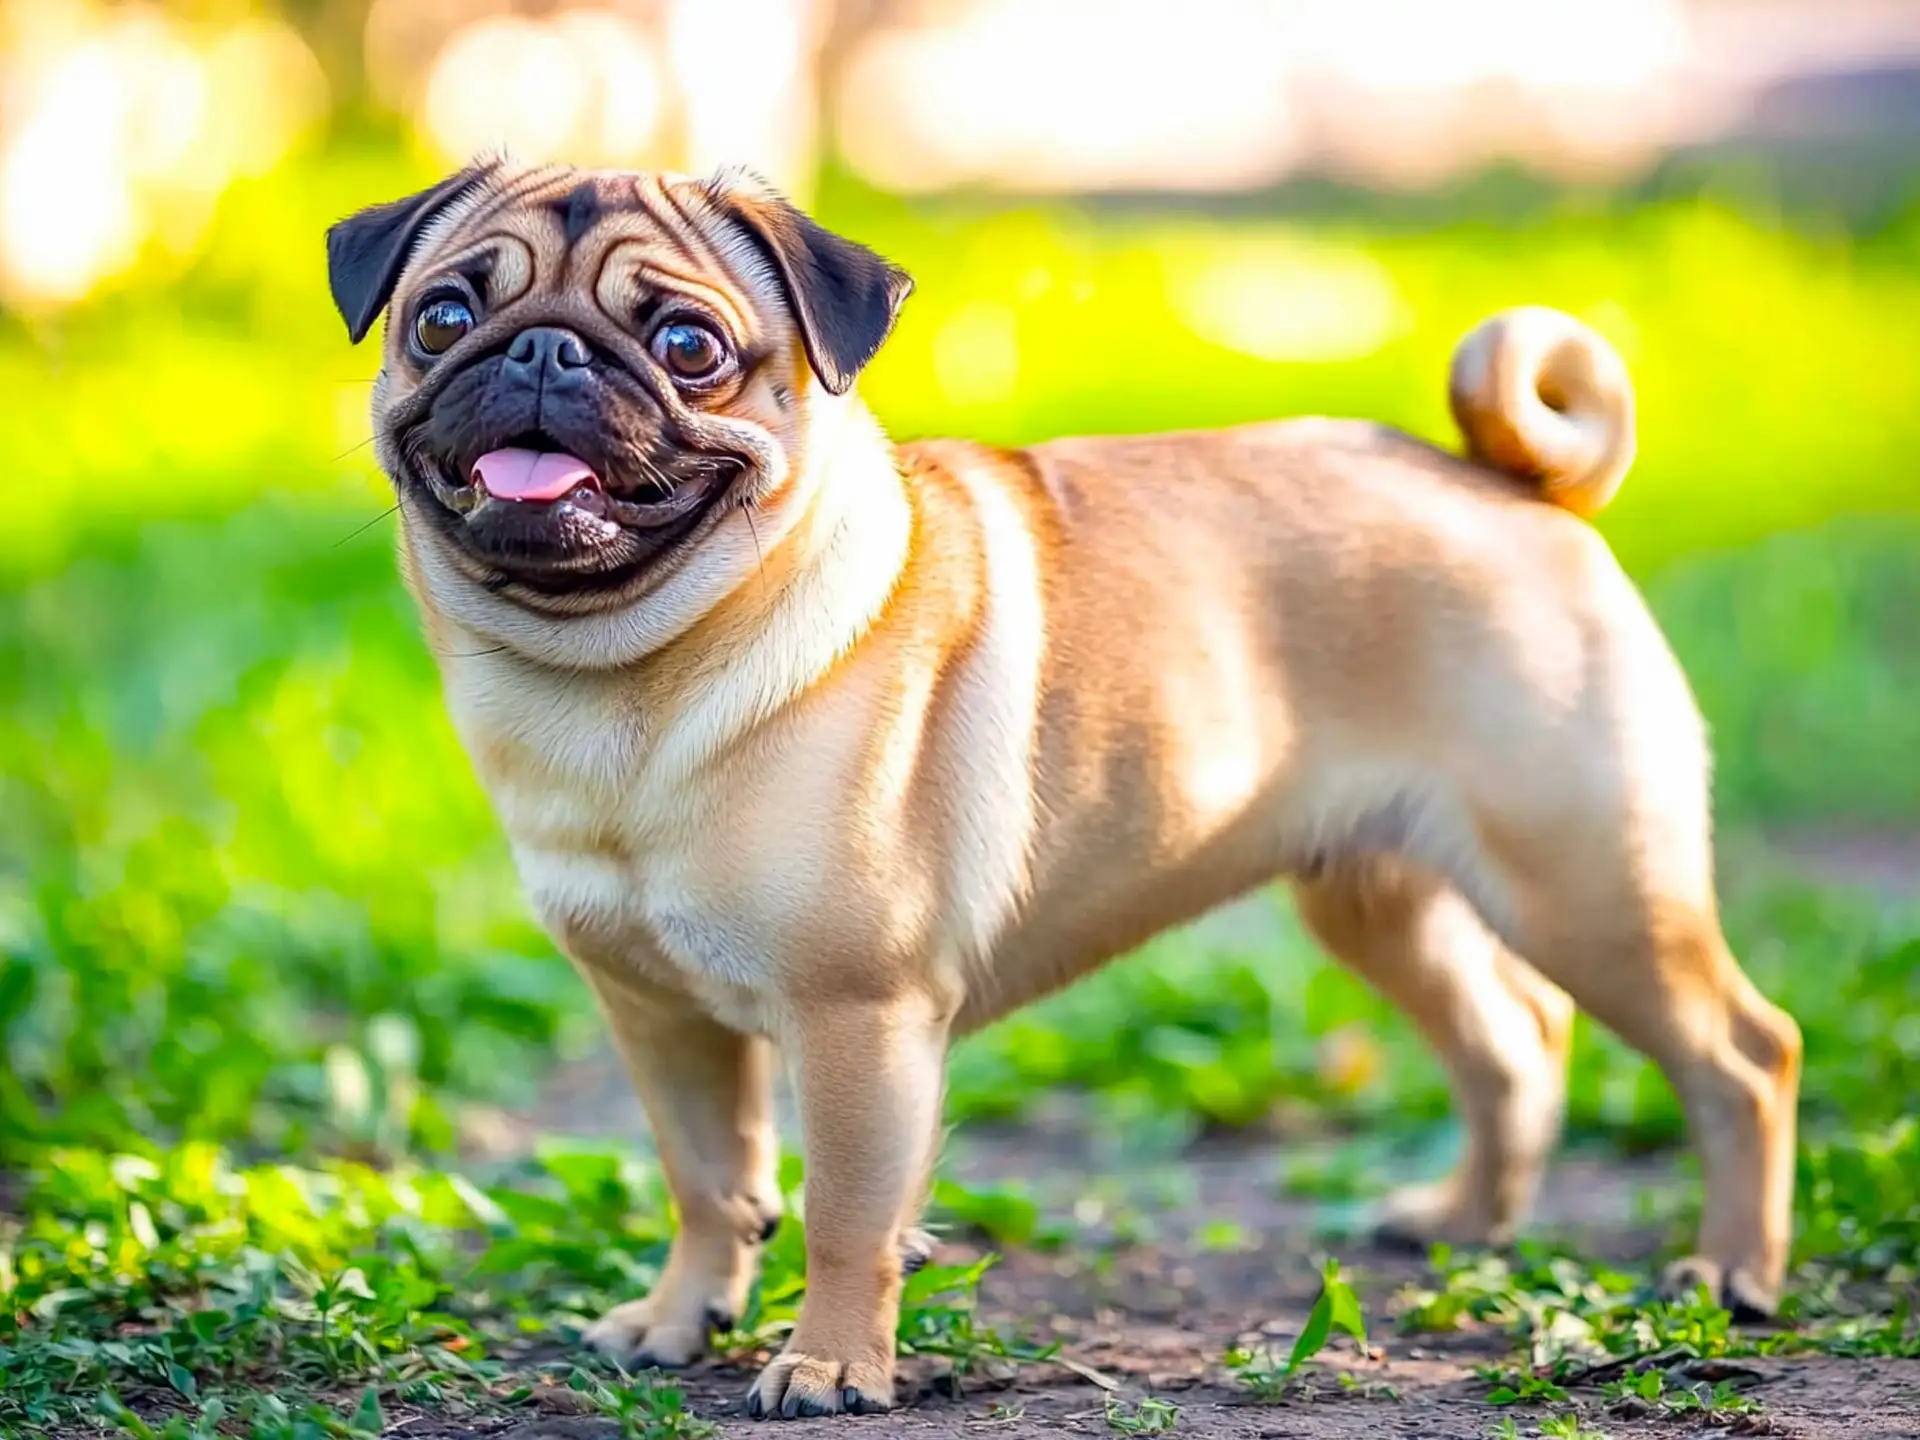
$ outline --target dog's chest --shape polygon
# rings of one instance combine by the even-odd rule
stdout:
[[[709,794],[701,767],[671,764],[671,737],[655,733],[614,687],[587,678],[530,692],[448,685],[453,716],[510,841],[521,881],[542,923],[577,963],[602,970],[642,974],[653,982],[683,991],[724,1022],[744,1030],[763,1030],[769,949],[757,911],[753,867],[716,864],[718,797]]]

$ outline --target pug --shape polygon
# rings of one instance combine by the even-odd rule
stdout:
[[[1559,1127],[1575,1005],[1657,1061],[1679,1092],[1704,1169],[1698,1252],[1672,1274],[1751,1314],[1773,1306],[1788,1251],[1800,1034],[1741,971],[1716,917],[1704,728],[1675,656],[1588,518],[1614,494],[1634,454],[1632,389],[1616,352],[1567,315],[1535,308],[1497,314],[1459,344],[1449,383],[1464,459],[1374,423],[1316,418],[998,449],[955,439],[893,444],[854,392],[912,287],[900,268],[810,219],[756,180],[485,163],[329,230],[330,290],[355,342],[389,312],[372,410],[377,453],[399,496],[402,560],[459,734],[499,815],[533,908],[597,996],[648,1117],[681,1222],[657,1286],[599,1319],[585,1339],[633,1365],[683,1365],[739,1313],[781,1207],[770,1091],[777,1053],[790,1070],[804,1135],[807,1292],[795,1329],[747,1394],[750,1414],[787,1417],[888,1409],[903,1272],[925,1251],[915,1226],[939,1140],[944,1059],[953,1040],[1250,887],[1285,879],[1311,932],[1415,1021],[1450,1075],[1468,1142],[1452,1175],[1386,1203],[1388,1231],[1422,1241],[1499,1242],[1522,1220]]]

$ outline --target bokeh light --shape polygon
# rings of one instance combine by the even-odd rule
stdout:
[[[979,299],[954,309],[941,323],[933,338],[932,376],[944,400],[958,409],[1002,403],[1013,395],[1019,378],[1020,357],[1017,314],[1012,307],[1001,301]]]
[[[611,10],[581,7],[539,20],[504,14],[477,20],[458,30],[431,60],[419,114],[426,135],[443,158],[457,163],[481,151],[503,151],[525,161],[565,159],[581,164],[636,165],[647,162],[661,122],[663,78],[653,39],[634,22]]]
[[[949,19],[883,29],[862,41],[848,62],[838,100],[837,131],[850,163],[878,184],[908,192],[987,183],[1018,189],[1128,188],[1207,189],[1258,184],[1278,177],[1295,154],[1291,109],[1280,78],[1272,9],[1231,0],[1194,0],[1172,25],[1167,7],[1152,0],[990,0],[956,10]]]
[[[1641,173],[1680,146],[1709,143],[1742,125],[1775,77],[1920,54],[1920,10],[1872,0],[1833,0],[1816,25],[1808,7],[1642,0],[928,0],[342,0],[279,20],[273,0],[193,9],[229,20],[182,19],[174,7],[106,6],[91,0],[0,0],[0,294],[40,308],[79,300],[150,250],[189,256],[204,236],[211,204],[233,179],[268,172],[338,99],[375,126],[397,123],[424,158],[447,167],[484,152],[597,165],[756,169],[805,203],[824,164],[892,192],[1245,194],[1310,175],[1381,190],[1425,190],[1508,163],[1553,182],[1612,183]],[[1321,353],[1303,318],[1259,323],[1239,315],[1209,329],[1242,354]],[[1187,314],[1220,309],[1188,294]]]
[[[825,7],[816,0],[672,0],[667,11],[666,31],[674,76],[684,110],[684,133],[680,169],[697,172],[746,163],[798,198],[806,198],[817,148],[813,62],[822,37]]]
[[[1360,359],[1379,350],[1410,326],[1412,318],[1386,267],[1358,248],[1286,238],[1265,242],[1253,240],[1213,247],[1213,253],[1168,276],[1173,309],[1198,336],[1224,348],[1268,362],[1328,362]]]
[[[27,306],[70,302],[131,265],[151,241],[182,255],[197,245],[220,195],[234,180],[269,171],[326,110],[327,82],[312,51],[298,33],[282,22],[256,18],[220,28],[190,28],[156,11],[136,9],[97,13],[79,5],[53,3],[27,16],[21,46],[0,62],[10,100],[0,118],[0,295]]]
[[[1302,0],[1191,0],[1175,7],[1158,0],[985,0],[971,5],[909,7],[898,24],[865,36],[849,60],[837,101],[837,129],[851,164],[883,187],[912,191],[976,184],[1021,190],[1122,189],[1212,190],[1266,185],[1310,160],[1379,182],[1419,183],[1507,153],[1553,168],[1616,171],[1679,137],[1711,111],[1712,85],[1674,86],[1698,58],[1682,0],[1448,0],[1344,0],[1339,5]]]

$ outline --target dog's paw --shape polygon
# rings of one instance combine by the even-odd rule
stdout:
[[[698,1307],[669,1307],[657,1295],[615,1306],[586,1329],[581,1341],[595,1352],[631,1371],[652,1368],[675,1369],[689,1365],[706,1351],[711,1332],[732,1330],[736,1317],[716,1303]]]
[[[890,1352],[843,1360],[790,1349],[768,1362],[747,1395],[746,1410],[749,1417],[791,1419],[837,1414],[876,1414],[893,1409],[893,1360]]]
[[[1401,1188],[1383,1199],[1373,1215],[1372,1230],[1374,1241],[1385,1248],[1426,1254],[1436,1242],[1461,1246],[1502,1245],[1512,1238],[1512,1225],[1498,1224],[1483,1208],[1463,1203],[1456,1185],[1449,1180]]]
[[[1773,1318],[1778,1308],[1777,1288],[1761,1280],[1751,1271],[1743,1267],[1728,1269],[1707,1257],[1695,1255],[1676,1261],[1663,1272],[1659,1289],[1670,1300],[1693,1300],[1703,1288],[1713,1301],[1728,1311],[1734,1322],[1745,1324],[1759,1323]]]

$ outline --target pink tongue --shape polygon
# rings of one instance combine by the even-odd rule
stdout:
[[[485,453],[474,463],[472,475],[493,497],[518,501],[550,502],[564,497],[583,484],[598,486],[600,482],[593,470],[574,455],[506,447]]]

